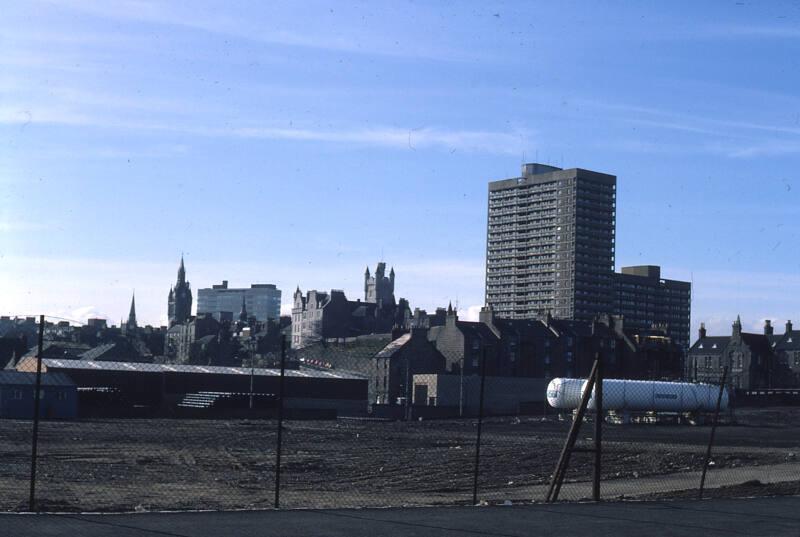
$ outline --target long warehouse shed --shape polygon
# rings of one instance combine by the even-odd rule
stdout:
[[[133,405],[155,407],[169,405],[187,394],[208,393],[250,393],[274,395],[279,391],[280,369],[135,363],[127,362],[50,359],[42,359],[42,371],[46,373],[65,373],[76,384],[79,390],[112,390],[121,394]],[[338,414],[364,415],[367,408],[367,379],[355,373],[304,369],[286,369],[284,380],[284,406],[288,409],[335,410]],[[15,369],[25,372],[36,372],[36,357],[29,357],[20,361]]]

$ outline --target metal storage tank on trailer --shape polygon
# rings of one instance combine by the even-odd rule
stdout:
[[[715,410],[720,388],[718,385],[676,382],[603,379],[603,410],[623,411],[709,412]],[[571,410],[578,408],[588,380],[557,378],[551,381],[547,389],[547,401],[554,408]],[[729,400],[727,389],[724,389],[719,409],[726,410]],[[593,410],[595,406],[594,391],[587,407]]]

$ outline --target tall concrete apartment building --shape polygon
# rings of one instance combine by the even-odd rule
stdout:
[[[250,288],[228,288],[228,280],[223,280],[222,284],[214,285],[210,288],[198,289],[197,315],[200,316],[206,313],[212,314],[217,320],[236,319],[242,309],[243,298],[247,313],[262,322],[280,317],[281,291],[273,284],[252,284]]]
[[[646,330],[656,327],[663,329],[666,334],[686,352],[690,346],[691,282],[662,279],[660,266],[645,265],[642,266],[623,267],[620,273],[615,274],[616,302],[614,312],[624,317],[625,327],[638,330]]]
[[[614,306],[614,280],[616,201],[616,176],[577,168],[563,170],[556,167],[535,163],[522,165],[521,177],[489,182],[486,278],[486,302],[500,318],[523,319],[540,318],[549,313],[558,319],[592,320],[597,314],[612,313]]]

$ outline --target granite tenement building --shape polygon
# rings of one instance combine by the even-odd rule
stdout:
[[[292,348],[301,348],[310,344],[325,340],[350,338],[363,335],[381,333],[390,333],[395,328],[407,329],[410,325],[411,315],[409,304],[405,299],[395,300],[394,291],[395,274],[391,270],[389,277],[385,277],[385,263],[380,263],[373,278],[367,269],[364,278],[365,300],[349,301],[342,290],[332,290],[328,293],[312,290],[304,296],[299,286],[295,292],[292,313]]]
[[[557,318],[591,321],[597,314],[610,314],[613,309],[613,279],[615,248],[616,176],[577,168],[564,170],[541,164],[524,164],[520,177],[489,182],[486,278],[486,304],[492,307],[497,317],[515,319],[541,318],[548,313]]]
[[[795,331],[791,321],[786,322],[784,334],[775,334],[771,321],[766,319],[762,334],[743,332],[741,320],[737,317],[730,336],[708,336],[703,322],[700,327],[697,341],[691,347],[686,363],[686,379],[703,382],[720,383],[724,368],[728,366],[728,377],[727,384],[734,389],[747,390],[794,388],[800,387],[800,331]]]
[[[734,389],[747,390],[775,387],[778,380],[774,376],[774,355],[769,335],[743,332],[740,318],[735,319],[730,336],[708,336],[704,324],[701,323],[698,340],[691,347],[686,363],[686,379],[699,382],[720,383],[722,379],[724,368],[728,368],[726,384]]]

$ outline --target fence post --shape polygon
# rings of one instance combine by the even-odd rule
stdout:
[[[282,440],[283,418],[284,381],[285,375],[286,341],[286,336],[283,335],[281,341],[281,353],[280,374],[278,395],[277,408],[278,413],[277,428],[276,456],[275,479],[275,489],[274,508],[278,510],[280,503],[280,488],[281,466]]]
[[[31,467],[30,474],[29,507],[29,511],[33,512],[35,507],[35,495],[36,473],[38,442],[38,433],[40,406],[41,378],[43,344],[45,315],[40,315],[39,331],[38,336],[37,363],[34,397],[33,432],[32,437]]]
[[[252,412],[254,404],[254,366],[255,358],[254,353],[250,353],[250,373],[249,396],[249,410]]]
[[[545,498],[545,503],[552,503],[557,501],[570,460],[581,427],[588,404],[594,390],[597,373],[598,362],[596,359],[586,384],[582,395],[580,404],[575,415],[566,441],[563,447],[560,455],[547,492]]]
[[[464,414],[464,370],[466,357],[462,356],[459,373],[460,377],[459,384],[459,418],[463,418]]]
[[[487,350],[484,345],[482,356],[481,376],[478,419],[476,443],[474,474],[473,487],[473,505],[477,505],[477,495],[480,458],[480,454],[482,427],[482,421],[484,409],[485,378],[487,355]]]
[[[601,461],[602,457],[602,427],[604,418],[603,395],[603,362],[602,355],[599,351],[596,357],[596,376],[594,392],[595,404],[595,439],[594,458],[595,460],[593,480],[593,501],[600,502]]]
[[[726,365],[723,369],[722,379],[720,385],[712,427],[706,452],[702,472],[698,498],[702,501],[707,470],[709,464],[717,426],[721,403],[722,397],[724,392],[727,379],[728,366]]]

